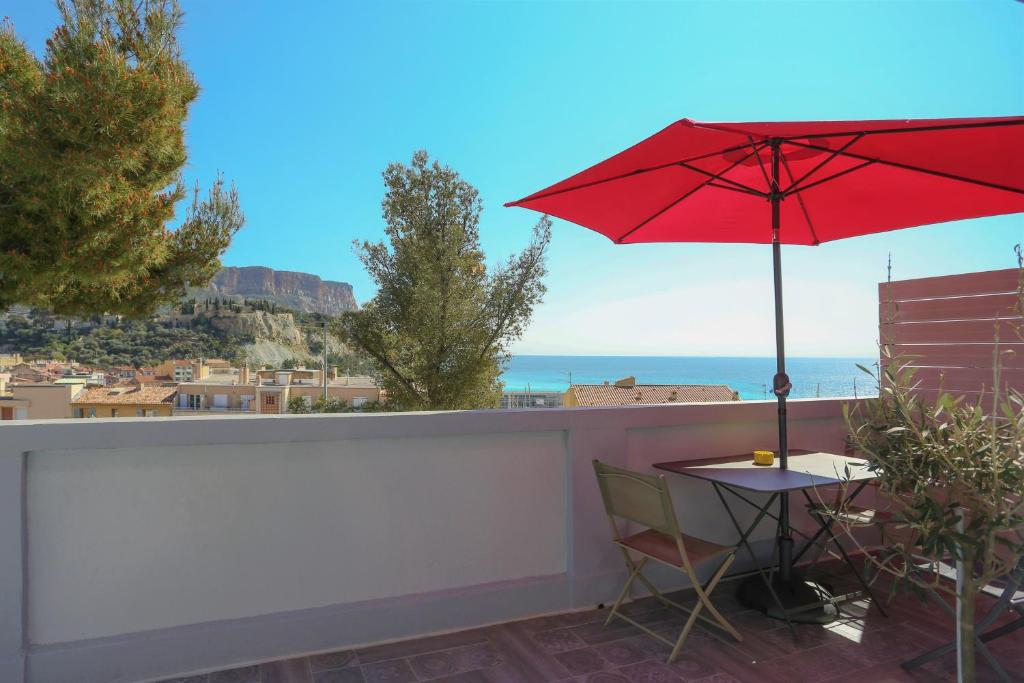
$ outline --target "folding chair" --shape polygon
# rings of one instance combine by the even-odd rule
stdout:
[[[711,603],[709,596],[735,558],[737,546],[725,546],[681,533],[667,484],[663,476],[643,474],[606,465],[594,459],[593,464],[604,503],[612,529],[613,540],[623,554],[629,575],[606,620],[606,626],[617,616],[673,648],[668,658],[668,663],[675,661],[697,618],[726,632],[740,642],[742,637]],[[636,580],[640,580],[659,601],[690,614],[677,640],[673,642],[620,612],[619,608]],[[699,598],[692,610],[667,598],[641,573],[648,560],[653,560],[682,572],[688,577]],[[721,562],[706,584],[701,584],[693,565],[718,558]],[[645,530],[625,536],[620,534],[617,518],[643,526]],[[699,614],[704,608],[712,615],[713,620]],[[632,553],[640,555],[639,561],[634,560]]]

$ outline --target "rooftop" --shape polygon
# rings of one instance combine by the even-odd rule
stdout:
[[[147,404],[172,403],[177,390],[177,386],[145,386],[124,385],[120,386],[88,388],[79,393],[72,403],[77,404]]]
[[[606,384],[598,385],[573,384],[568,390],[573,396],[577,405],[581,407],[620,406],[634,405],[697,402],[714,402],[739,400],[736,392],[727,385],[670,385],[640,384],[623,386]]]

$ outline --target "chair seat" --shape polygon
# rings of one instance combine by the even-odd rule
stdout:
[[[834,518],[841,523],[853,526],[865,526],[875,524],[885,524],[893,521],[893,515],[889,511],[861,507],[853,505],[845,506],[836,513],[831,508],[819,505],[811,506],[811,512],[825,516]]]
[[[684,563],[679,553],[675,539],[670,536],[651,529],[620,539],[617,544],[676,567],[683,567]],[[696,564],[717,556],[730,553],[735,551],[736,546],[725,546],[684,534],[680,534],[687,554],[691,563]]]

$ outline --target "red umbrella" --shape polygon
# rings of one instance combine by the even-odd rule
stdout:
[[[650,242],[725,242],[773,244],[777,370],[773,385],[778,400],[780,468],[787,468],[786,399],[792,386],[785,372],[784,334],[781,282],[781,244],[815,245],[837,239],[935,223],[1024,211],[1024,117],[958,119],[734,123],[704,123],[683,119],[622,152],[575,175],[506,206],[520,206],[560,217],[601,233],[618,244]],[[792,551],[787,498],[783,497],[780,512],[780,577],[790,580]]]

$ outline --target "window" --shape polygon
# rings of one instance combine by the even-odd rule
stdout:
[[[228,394],[213,394],[213,407],[216,408],[224,409],[228,408]]]
[[[156,417],[156,410],[152,409],[146,409],[144,412],[144,417]]]
[[[82,418],[84,417],[83,410],[84,409],[80,408],[77,407],[73,409],[73,417],[76,418]]]
[[[275,406],[277,402],[276,399],[277,399],[276,395],[272,394],[264,394],[264,404],[268,406]]]
[[[143,409],[140,408],[136,410],[136,417],[144,417],[144,413]]]
[[[92,407],[91,406],[88,410],[88,417],[91,418],[95,418],[96,416],[96,409]]]
[[[116,408],[112,408],[111,411],[111,417],[115,418],[120,416],[119,415],[119,410]]]

